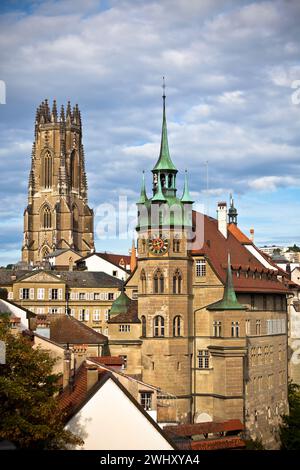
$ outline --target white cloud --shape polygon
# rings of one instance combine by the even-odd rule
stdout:
[[[257,178],[252,181],[249,181],[248,185],[252,189],[263,191],[274,191],[280,187],[291,187],[300,186],[300,179],[294,178],[290,176],[266,176]]]

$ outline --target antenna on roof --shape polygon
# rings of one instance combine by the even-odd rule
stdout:
[[[209,165],[208,159],[205,163],[206,167],[206,185],[207,201],[207,214],[209,217],[209,207],[210,203],[209,192],[209,170],[208,163]]]

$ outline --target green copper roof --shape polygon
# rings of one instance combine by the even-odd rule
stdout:
[[[157,185],[158,185],[156,193],[154,195],[151,200],[153,202],[162,202],[166,201],[166,199],[162,191],[161,181],[160,174],[159,172],[158,175],[158,180]]]
[[[239,303],[236,296],[233,284],[231,268],[230,254],[228,254],[228,259],[227,276],[226,283],[223,296],[223,299],[217,302],[212,304],[207,307],[208,310],[245,310],[246,307]]]
[[[181,200],[182,203],[191,203],[191,205],[194,201],[191,198],[189,191],[188,185],[188,181],[187,170],[185,170],[185,176],[184,187],[183,194]]]
[[[143,170],[142,183],[140,197],[137,203],[138,204],[143,204],[148,200],[146,192],[145,183],[145,175]]]
[[[131,300],[130,299],[125,293],[123,289],[122,289],[121,293],[117,299],[113,302],[110,312],[110,316],[114,316],[119,314],[122,313],[126,313],[130,304]]]
[[[165,106],[165,95],[163,95],[163,121],[162,125],[161,144],[159,157],[157,162],[155,166],[152,171],[166,170],[170,170],[177,171],[177,170],[172,161],[169,152],[168,140],[167,131],[166,117]]]

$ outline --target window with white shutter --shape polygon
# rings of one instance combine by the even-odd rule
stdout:
[[[84,319],[85,321],[89,321],[89,309],[87,309],[85,313],[85,318]]]
[[[105,300],[108,300],[109,296],[109,294],[107,293],[105,293]]]
[[[71,316],[74,317],[75,315],[75,309],[71,309]]]
[[[30,292],[29,295],[31,300],[34,300],[34,288],[30,288]]]
[[[105,294],[104,293],[100,293],[100,300],[104,300],[105,298]]]
[[[23,290],[21,287],[19,290],[19,299],[23,299]]]
[[[58,299],[61,300],[62,300],[63,296],[63,291],[61,287],[59,290],[58,288]]]
[[[50,287],[48,290],[48,299],[51,300],[52,298],[52,290]]]

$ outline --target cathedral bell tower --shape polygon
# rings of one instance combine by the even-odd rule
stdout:
[[[149,199],[146,192],[144,173],[140,197],[137,203],[138,213],[138,221],[136,229],[138,234],[138,263],[137,267],[138,285],[138,314],[142,327],[142,378],[146,383],[150,383],[177,397],[178,411],[181,422],[189,422],[191,418],[191,351],[192,285],[191,281],[192,263],[188,248],[189,233],[192,228],[192,201],[189,192],[187,174],[186,174],[183,194],[181,198],[177,198],[176,177],[178,171],[171,160],[168,143],[165,100],[165,87],[163,84],[163,118],[159,158],[152,171],[153,177],[153,196]]]
[[[27,263],[40,264],[46,255],[58,249],[72,248],[83,256],[91,252],[94,247],[93,232],[93,211],[89,208],[87,198],[87,182],[85,170],[84,151],[82,143],[82,134],[81,117],[78,104],[72,109],[69,101],[65,113],[63,105],[58,116],[55,99],[51,110],[46,99],[37,109],[35,123],[35,138],[32,149],[31,165],[28,188],[28,204],[24,212],[24,237],[22,249],[22,261]]]

